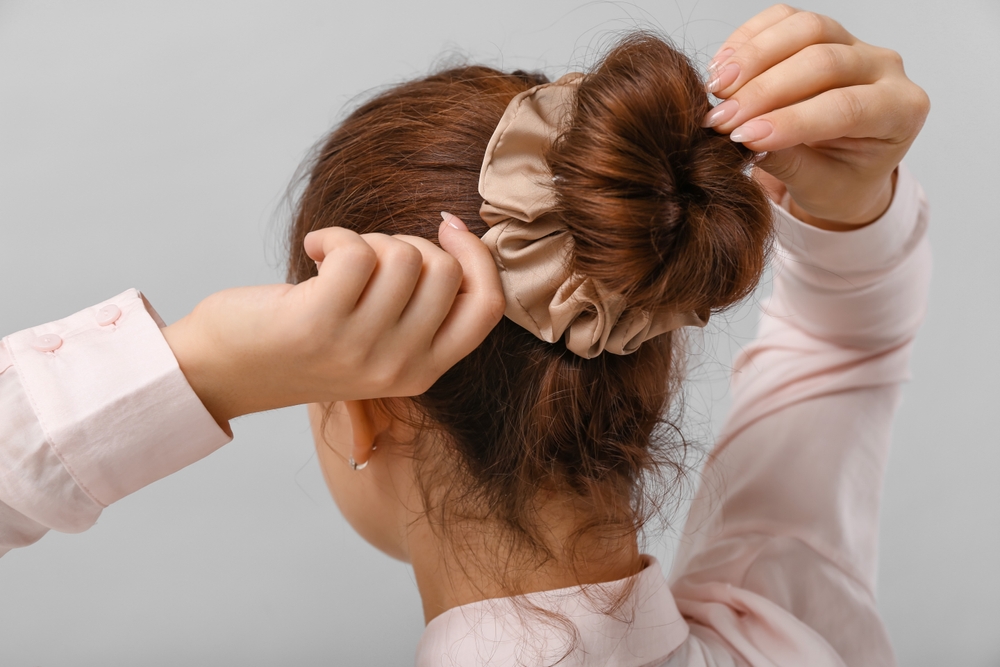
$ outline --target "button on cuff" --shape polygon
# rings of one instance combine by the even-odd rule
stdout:
[[[34,339],[31,344],[34,349],[40,352],[51,352],[57,350],[62,346],[63,342],[62,338],[55,334],[44,334]]]
[[[122,314],[120,308],[112,304],[108,304],[98,310],[96,316],[97,323],[101,326],[108,326],[118,321]]]

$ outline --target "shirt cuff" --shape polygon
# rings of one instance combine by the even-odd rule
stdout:
[[[920,184],[904,164],[900,164],[892,202],[884,214],[873,223],[852,231],[830,231],[811,226],[794,217],[787,209],[788,194],[780,206],[774,205],[777,235],[780,248],[786,258],[825,271],[833,271],[840,275],[878,270],[895,264],[909,252],[913,240],[917,237],[916,230],[920,217],[918,213],[921,206],[926,204],[926,199]]]
[[[188,383],[161,332],[163,322],[141,294],[133,289],[64,319],[16,333],[4,339],[8,359],[19,375],[25,392],[52,451],[82,490],[98,505],[105,506],[200,459],[232,440],[212,417]]]

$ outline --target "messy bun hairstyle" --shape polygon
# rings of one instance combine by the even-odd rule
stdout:
[[[648,340],[632,355],[602,354],[588,361],[568,351],[562,343],[548,344],[505,317],[479,347],[408,405],[408,416],[440,436],[415,443],[418,477],[428,511],[444,529],[457,517],[497,525],[513,550],[526,547],[541,560],[555,555],[535,512],[540,493],[570,499],[582,520],[578,535],[608,536],[638,529],[659,504],[655,500],[684,472],[684,444],[671,407],[682,370],[677,331]],[[767,195],[747,173],[754,153],[699,124],[710,107],[700,76],[684,55],[657,37],[639,32],[619,41],[580,85],[572,123],[547,154],[560,214],[575,242],[574,269],[604,282],[634,304],[705,313],[727,308],[752,291],[763,270],[772,230]],[[314,264],[301,249],[306,233],[336,224],[361,233],[410,234],[436,241],[440,210],[456,213],[480,237],[488,229],[479,217],[478,180],[485,149],[510,99],[547,79],[540,75],[471,66],[448,70],[386,90],[362,105],[333,130],[310,163],[290,233],[289,280],[297,283],[317,274]]]

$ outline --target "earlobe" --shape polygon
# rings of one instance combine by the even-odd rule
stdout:
[[[372,410],[371,402],[367,400],[349,400],[344,402],[351,423],[352,433],[352,449],[349,463],[354,470],[363,470],[367,465],[375,448],[376,430]]]

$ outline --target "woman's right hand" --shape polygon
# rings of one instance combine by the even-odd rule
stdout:
[[[768,8],[744,23],[728,38],[710,64],[709,91],[726,100],[707,113],[704,124],[755,151],[767,151],[767,157],[757,163],[757,175],[777,199],[786,190],[791,197],[790,212],[806,222],[825,229],[846,230],[872,222],[884,214],[893,198],[895,169],[919,133],[931,105],[926,92],[907,77],[899,53],[862,42],[829,17],[780,4]]]
[[[305,251],[319,266],[318,275],[297,285],[269,285],[225,290],[207,297],[190,314],[162,331],[190,383],[214,418],[223,426],[235,416],[297,404],[422,394],[440,375],[478,346],[503,315],[505,304],[497,270],[489,249],[454,216],[447,213],[438,233],[442,249],[423,238],[357,234],[337,226],[313,232],[305,237]]]

